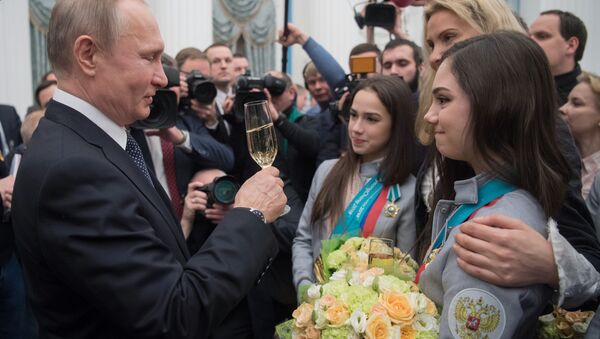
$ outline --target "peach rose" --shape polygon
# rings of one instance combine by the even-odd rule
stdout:
[[[300,328],[304,328],[313,325],[312,317],[313,311],[313,305],[306,303],[302,303],[297,309],[293,311],[292,316],[295,320],[295,326]]]
[[[392,330],[390,319],[386,315],[377,313],[378,314],[372,314],[367,321],[367,325],[365,334],[367,339],[385,339],[389,338]]]
[[[426,298],[427,305],[425,311],[425,313],[432,316],[436,316],[438,313],[437,308],[435,305],[435,303],[430,300],[431,299]]]
[[[313,325],[307,327],[304,333],[306,339],[319,339],[320,337],[320,331],[315,328],[315,326],[311,326]]]
[[[393,292],[382,294],[379,299],[380,302],[386,310],[389,317],[394,324],[398,324],[402,327],[412,324],[415,315],[414,311],[405,295],[399,293]]]
[[[350,315],[349,311],[346,305],[342,303],[336,303],[328,308],[325,314],[326,319],[327,319],[332,327],[337,327],[341,326],[349,319]]]
[[[297,328],[295,329],[293,334],[293,338],[300,339],[320,339],[320,331],[316,329],[313,325],[311,325],[305,328]]]
[[[405,326],[401,328],[401,337],[399,338],[406,339],[416,339],[417,333],[417,331],[413,328],[410,326]]]
[[[567,312],[564,316],[566,320],[572,324],[579,322],[584,323],[589,316],[591,312],[579,311],[575,311],[573,312]]]
[[[320,304],[325,307],[329,307],[333,305],[336,301],[336,299],[333,295],[327,294],[328,295],[324,295],[320,300]]]
[[[386,310],[380,303],[377,303],[373,305],[370,311],[371,314],[386,314],[387,316],[387,312]]]

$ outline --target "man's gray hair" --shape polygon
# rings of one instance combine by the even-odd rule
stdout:
[[[124,29],[122,19],[118,12],[117,7],[119,0],[58,0],[53,8],[49,24],[49,29],[47,37],[48,56],[53,68],[58,75],[65,74],[70,74],[74,62],[73,57],[73,47],[77,38],[83,35],[88,35],[93,38],[97,47],[107,52],[111,51],[118,39],[120,32]]]

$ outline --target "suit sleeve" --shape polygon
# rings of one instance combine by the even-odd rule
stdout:
[[[276,242],[269,228],[246,210],[235,209],[227,215],[199,251],[184,264],[176,259],[170,247],[165,243],[164,233],[169,230],[167,225],[156,225],[165,220],[149,216],[154,210],[148,201],[144,201],[123,174],[106,161],[97,161],[92,158],[71,157],[62,161],[50,169],[42,183],[38,217],[40,249],[50,268],[79,295],[132,337],[203,338],[222,320],[247,293],[257,280],[276,252]]]
[[[190,140],[189,139],[192,152],[188,154],[198,163],[201,164],[203,168],[217,168],[227,172],[233,168],[234,160],[234,156],[231,147],[216,140],[209,132],[206,127],[197,122],[190,123],[189,119],[184,121],[184,125],[182,127],[188,131]]]

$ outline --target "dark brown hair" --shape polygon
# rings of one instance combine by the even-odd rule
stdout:
[[[386,153],[380,167],[380,179],[385,186],[403,183],[411,173],[413,163],[415,141],[413,128],[414,118],[416,108],[408,85],[398,77],[390,76],[375,76],[368,79],[362,80],[347,100],[352,103],[357,93],[362,90],[374,91],[391,116],[392,120],[390,140],[388,142]],[[361,162],[361,157],[352,150],[351,143],[348,141],[348,150],[336,163],[325,180],[313,206],[311,221],[314,225],[317,221],[329,218],[334,225],[343,212],[344,204],[344,197],[350,181]]]
[[[558,116],[556,95],[553,79],[543,50],[532,40],[523,34],[515,32],[498,32],[480,36],[458,43],[447,51],[444,56],[459,84],[468,97],[471,105],[470,120],[467,128],[471,131],[475,151],[485,173],[503,180],[527,191],[537,199],[547,216],[555,215],[562,203],[569,176],[569,168],[557,145],[555,126]],[[466,162],[446,158],[437,153],[436,162],[441,177],[434,189],[434,205],[441,199],[454,199],[454,181],[471,177],[474,173]],[[425,243],[420,246],[420,252],[429,245]],[[431,232],[431,226],[424,229]],[[427,243],[431,238],[424,237]]]

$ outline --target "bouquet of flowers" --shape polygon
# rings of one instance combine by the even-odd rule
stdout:
[[[424,295],[412,281],[416,273],[417,265],[410,256],[393,247],[384,239],[355,237],[348,239],[333,239],[324,241],[319,262],[314,266],[319,283],[311,285],[306,291],[304,301],[293,313],[293,319],[276,327],[279,338],[437,338],[439,330],[439,315],[435,304]]]
[[[556,306],[553,312],[539,317],[539,322],[540,326],[539,333],[539,337],[543,339],[554,339],[571,338],[576,339],[584,337],[588,327],[595,313],[594,311],[576,311],[570,312]]]

